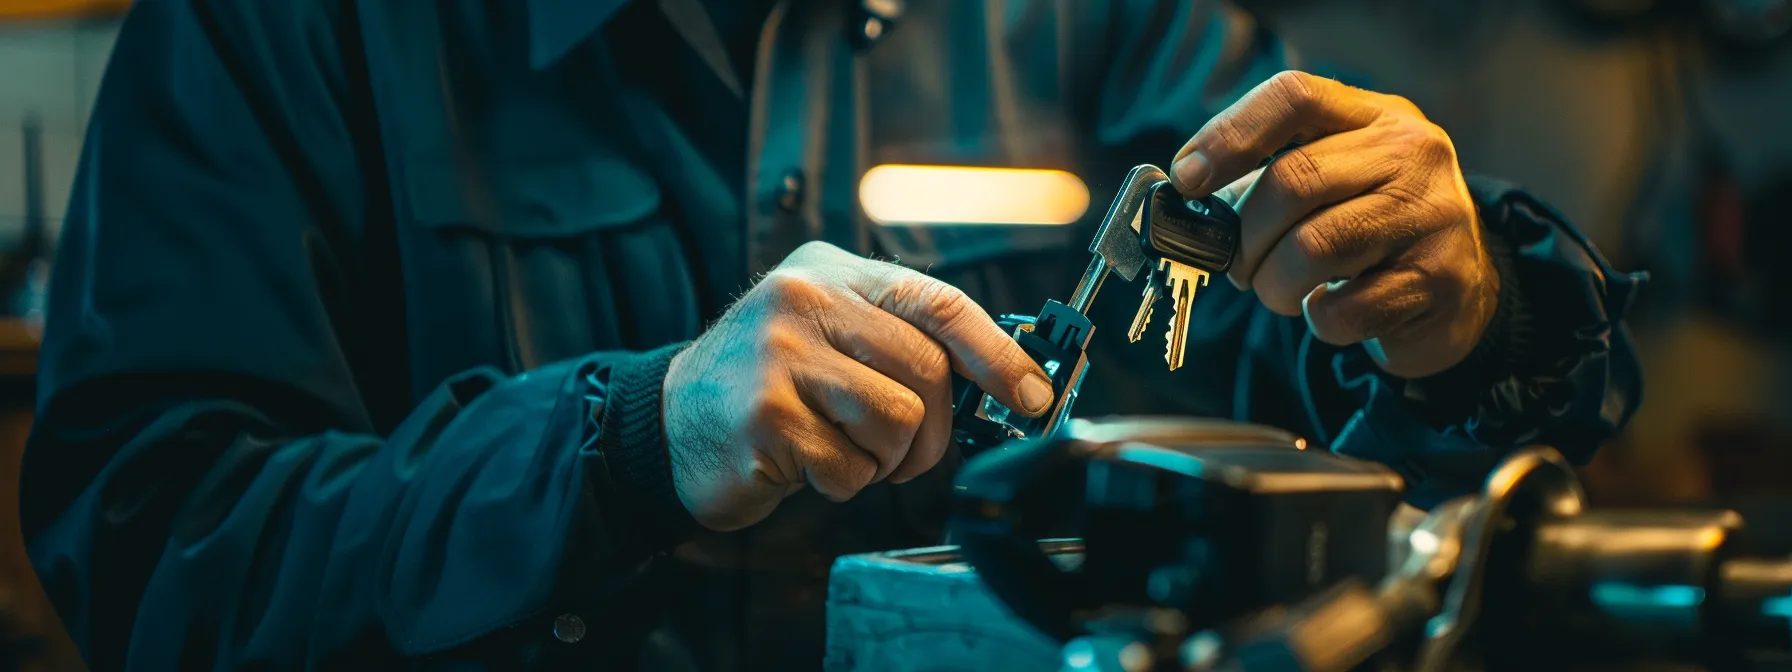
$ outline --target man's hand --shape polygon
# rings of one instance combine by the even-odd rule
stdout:
[[[833,501],[845,501],[870,484],[886,479],[902,483],[932,468],[949,449],[952,416],[950,371],[956,370],[1013,410],[1036,416],[1052,402],[1051,384],[1036,364],[976,304],[954,287],[894,264],[864,259],[823,243],[811,243],[800,248],[737,302],[719,322],[671,362],[665,384],[664,420],[677,495],[699,523],[714,530],[735,530],[765,519],[785,497],[808,485]]]
[[[1385,371],[1410,379],[1440,372],[1463,360],[1474,349],[1496,308],[1500,280],[1483,245],[1477,215],[1449,137],[1406,99],[1357,89],[1306,73],[1284,72],[1269,80],[1208,122],[1178,154],[1171,173],[1178,189],[1191,199],[1217,192],[1236,207],[1242,219],[1240,250],[1228,276],[1239,289],[1253,290],[1269,309],[1288,316],[1303,314],[1318,339],[1338,346],[1362,342]],[[1301,143],[1258,170],[1259,163],[1292,143]]]

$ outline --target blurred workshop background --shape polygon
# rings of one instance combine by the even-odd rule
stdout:
[[[1289,42],[1301,67],[1411,98],[1454,137],[1466,169],[1518,180],[1560,208],[1622,268],[1651,271],[1655,278],[1633,327],[1645,358],[1648,400],[1625,438],[1603,452],[1585,474],[1594,498],[1612,504],[1706,501],[1792,491],[1792,312],[1781,256],[1792,251],[1792,0],[1238,0],[1233,21],[1254,21]],[[78,664],[41,597],[19,540],[16,492],[20,452],[30,424],[36,337],[34,318],[91,107],[127,0],[0,0],[0,310],[0,603],[10,642],[21,633],[35,635],[40,670]]]
[[[86,124],[119,25],[129,0],[0,0],[0,669],[51,670],[80,669],[80,660],[39,588],[23,548],[18,510],[19,463],[33,410],[39,310],[53,240],[66,207]]]

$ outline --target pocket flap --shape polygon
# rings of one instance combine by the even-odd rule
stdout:
[[[490,189],[473,190],[475,176],[465,174],[455,154],[447,148],[417,152],[406,159],[404,184],[411,218],[423,226],[472,229],[512,237],[563,237],[593,230],[639,222],[659,209],[661,197],[659,186],[647,169],[634,165],[613,150],[586,147],[581,153],[529,158],[503,158],[490,162],[485,177]],[[493,200],[489,213],[472,206],[481,197]]]

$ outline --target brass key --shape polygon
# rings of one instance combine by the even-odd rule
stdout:
[[[1142,301],[1131,323],[1128,334],[1129,342],[1138,342],[1142,337],[1148,325],[1153,314],[1154,306],[1159,297],[1159,285],[1156,274],[1157,270],[1153,269],[1152,274],[1146,280]]]
[[[1182,264],[1168,258],[1160,259],[1159,272],[1165,275],[1173,311],[1170,317],[1170,327],[1166,334],[1166,347],[1165,360],[1170,370],[1176,370],[1183,365],[1188,326],[1192,313],[1192,301],[1199,288],[1207,284],[1209,272]]]

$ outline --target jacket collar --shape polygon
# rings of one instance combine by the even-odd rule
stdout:
[[[526,5],[529,35],[530,66],[539,69],[552,65],[599,30],[621,9],[635,0],[527,0]]]
[[[735,96],[744,99],[746,92],[729,60],[725,47],[704,5],[708,0],[527,0],[529,35],[530,66],[538,70],[553,65],[602,28],[619,10],[633,2],[654,2],[686,42]]]

